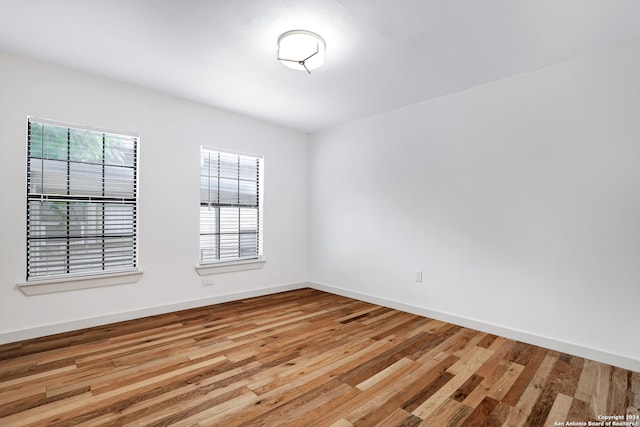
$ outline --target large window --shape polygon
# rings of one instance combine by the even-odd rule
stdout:
[[[262,157],[222,152],[202,147],[201,151],[200,182],[200,264],[262,258],[261,218],[261,187]]]
[[[79,276],[132,271],[137,268],[137,137],[38,119],[30,118],[28,122],[27,209],[27,280],[57,277]]]

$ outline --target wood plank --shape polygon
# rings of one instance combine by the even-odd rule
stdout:
[[[498,401],[487,396],[460,425],[462,427],[473,427],[481,425],[485,425],[490,416],[494,409],[498,405]]]
[[[567,421],[582,422],[588,423],[589,420],[595,421],[595,419],[589,416],[589,404],[579,399],[574,398],[571,404],[571,406],[567,415]]]
[[[560,382],[561,386],[560,393],[570,396],[574,395],[577,389],[578,384],[581,373],[583,369],[584,363],[584,359],[579,357],[572,357],[569,365],[568,370],[565,375]]]
[[[430,417],[425,420],[426,423],[431,426],[444,426],[453,425],[457,426],[470,416],[473,411],[473,409],[453,399],[448,399],[436,409]]]
[[[493,351],[480,347],[475,347],[471,349],[453,365],[446,370],[453,375],[457,375],[463,373],[473,373],[480,367],[493,355]]]
[[[477,345],[484,348],[489,348],[498,338],[498,336],[491,334],[485,334],[481,341],[480,340]]]
[[[452,397],[455,401],[459,402],[463,402],[476,388],[479,385],[483,382],[484,378],[474,373],[467,381],[454,392]],[[474,407],[478,405],[472,405]]]
[[[640,373],[636,372],[630,372],[630,390],[628,391],[629,395],[629,406],[631,407],[640,408]]]
[[[389,414],[384,418],[374,425],[374,427],[379,427],[398,426],[402,424],[408,417],[411,417],[411,414],[401,408],[397,408]]]
[[[494,386],[507,372],[511,363],[503,359],[494,361],[492,356],[476,373],[485,372],[487,371],[485,369],[490,362],[493,363],[493,371],[488,372],[488,376],[484,378],[478,386],[464,399],[463,403],[473,408],[479,405],[482,401],[487,396]]]
[[[353,424],[347,420],[343,418],[342,418],[337,421],[331,424],[329,427],[349,427],[353,426]]]
[[[559,393],[556,397],[552,406],[545,421],[544,425],[548,425],[552,426],[556,423],[563,423],[568,421],[568,416],[573,400],[573,398],[564,394]]]
[[[593,419],[597,419],[597,415],[608,415],[608,405],[609,391],[611,384],[611,376],[612,366],[600,363],[596,363],[596,379],[595,384],[598,384],[594,388],[589,407],[589,416]]]
[[[509,414],[511,407],[503,402],[499,402],[494,409],[485,420],[484,425],[486,427],[499,427],[503,425],[507,418]]]
[[[515,363],[508,363],[507,368],[503,375],[490,387],[489,392],[486,396],[499,401],[503,398],[510,389],[514,383],[521,374],[525,367],[519,364]]]
[[[581,400],[584,402],[590,402],[598,381],[597,372],[597,363],[589,360],[585,360],[576,390],[574,394],[574,398]]]
[[[627,392],[629,383],[630,375],[629,371],[619,368],[613,366],[612,372],[608,406],[607,414],[625,414],[628,406],[628,392]]]
[[[394,378],[400,373],[408,369],[413,369],[414,371],[417,367],[417,363],[409,359],[403,358],[396,362],[392,365],[381,371],[364,381],[356,385],[356,388],[365,391],[371,388],[375,385],[389,378]]]
[[[553,382],[548,382],[543,389],[525,423],[526,426],[536,426],[543,425],[547,418],[560,389],[560,384]]]
[[[527,386],[519,399],[515,405],[511,406],[508,415],[503,424],[506,427],[520,427],[524,425],[529,415],[533,409],[544,387],[558,357],[547,354],[538,369],[531,381]]]
[[[511,388],[503,398],[502,401],[509,405],[514,406],[521,397],[524,391],[533,379],[545,357],[547,352],[541,348],[537,348],[531,356],[529,362],[516,380]]]

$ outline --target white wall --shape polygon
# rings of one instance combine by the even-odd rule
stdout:
[[[637,338],[640,292],[640,43],[580,58],[362,120],[311,136],[310,156],[310,279],[322,288],[445,318],[640,370],[640,342]],[[414,271],[424,270],[424,283],[414,283]]]
[[[297,287],[307,279],[308,213],[308,137],[304,134],[120,83],[65,69],[11,56],[0,55],[0,141],[2,148],[0,159],[0,185],[2,205],[0,212],[0,343],[38,335],[173,309]],[[115,286],[27,297],[15,285],[25,280],[26,148],[26,119],[27,115],[116,130],[138,132],[140,136],[139,263],[144,272],[142,280],[136,284]],[[263,269],[212,276],[214,286],[204,286],[194,267],[198,262],[199,228],[199,148],[201,144],[231,150],[265,155],[264,252],[267,262]]]

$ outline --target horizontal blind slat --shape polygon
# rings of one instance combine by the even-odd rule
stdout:
[[[200,192],[200,261],[205,262],[259,257],[261,253],[260,202],[260,173],[262,158],[254,156],[222,152],[201,147]]]
[[[129,271],[137,267],[137,136],[90,128],[86,128],[54,122],[28,119],[27,206],[27,278],[53,276],[82,273],[89,274],[118,271]]]

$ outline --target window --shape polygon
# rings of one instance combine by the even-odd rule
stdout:
[[[137,137],[38,119],[28,118],[27,204],[27,280],[124,272],[137,270]]]
[[[262,232],[261,189],[262,157],[222,152],[201,147],[200,176],[200,264],[262,258]]]

